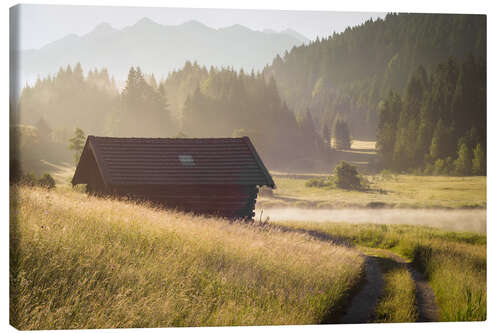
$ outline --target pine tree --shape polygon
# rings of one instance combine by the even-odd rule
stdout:
[[[323,127],[323,139],[327,148],[329,149],[331,146],[331,133],[330,129],[326,123],[325,123]]]
[[[376,143],[381,165],[386,168],[390,168],[393,160],[393,153],[396,140],[397,124],[402,108],[402,101],[399,95],[394,93],[391,91],[386,99],[379,104],[379,122],[377,130],[377,143]]]
[[[52,131],[51,129],[44,118],[45,117],[41,117],[35,125],[38,131],[39,140],[45,143],[50,139],[50,136]]]
[[[73,70],[73,74],[72,76],[75,80],[76,82],[80,83],[84,81],[84,76],[82,67],[80,63],[78,62],[75,66]]]
[[[458,153],[458,157],[456,161],[454,162],[455,166],[455,170],[458,175],[465,176],[470,175],[472,172],[472,153],[466,142],[461,142],[459,145]]]
[[[338,149],[350,149],[351,145],[351,138],[349,128],[346,120],[339,116],[337,116],[335,120],[333,128],[334,128],[333,132],[333,136],[335,141],[335,148]]]
[[[70,144],[69,147],[70,150],[74,151],[74,161],[75,165],[77,165],[80,159],[81,154],[82,154],[85,143],[85,134],[82,129],[78,128],[76,128],[74,132],[74,136],[73,137],[69,139]]]
[[[444,151],[443,147],[445,139],[445,129],[443,123],[444,122],[440,119],[438,122],[433,135],[430,148],[430,156],[432,160],[436,160],[442,157],[444,157]]]
[[[486,175],[486,155],[484,150],[481,144],[479,143],[478,143],[475,148],[473,152],[472,169],[472,173],[475,175]]]

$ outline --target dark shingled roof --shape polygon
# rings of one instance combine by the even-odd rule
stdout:
[[[82,156],[72,181],[73,185],[88,182],[88,172],[81,167],[82,160],[92,154],[97,162],[99,171],[106,185],[133,185],[206,184],[266,185],[275,188],[274,182],[248,137],[236,138],[205,138],[201,139],[179,138],[120,138],[88,136]]]

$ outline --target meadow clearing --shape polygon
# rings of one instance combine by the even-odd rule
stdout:
[[[434,292],[439,310],[439,321],[486,320],[486,177],[423,176],[382,173],[363,176],[369,189],[360,191],[345,190],[333,187],[312,187],[306,186],[308,180],[317,177],[326,177],[330,175],[297,175],[277,174],[274,178],[277,186],[272,195],[259,197],[257,212],[261,210],[274,224],[323,233],[344,239],[356,245],[365,253],[379,257],[385,283],[384,295],[376,307],[376,321],[385,322],[416,321],[415,286],[407,269],[391,258],[391,253],[399,254],[408,260],[429,282]]]
[[[306,187],[306,182],[314,176],[309,174],[305,175],[272,174],[277,187],[273,192],[273,196],[259,197],[257,208],[283,207],[312,208],[321,208],[325,209],[336,208],[362,207],[371,208],[375,207],[402,208],[486,208],[486,177],[482,176],[478,177],[424,176],[386,174],[364,175],[370,189],[362,191],[349,191],[332,187]]]
[[[10,319],[13,326],[22,330],[37,329],[247,325],[294,324],[316,324],[329,320],[362,278],[363,257],[356,250],[315,240],[303,234],[286,233],[258,228],[250,225],[162,210],[133,203],[92,197],[64,188],[48,191],[41,188],[11,187],[10,256]]]
[[[250,224],[163,210],[148,205],[89,196],[68,186],[60,186],[51,191],[36,187],[12,186],[11,191],[11,324],[20,329],[143,327],[290,324],[311,324],[339,322],[350,301],[364,283],[365,255],[376,258],[383,277],[383,289],[374,310],[373,322],[411,322],[419,320],[416,284],[408,269],[409,265],[421,272],[434,291],[441,321],[486,320],[486,235],[472,232],[454,232],[428,227],[392,224],[327,223],[316,221],[271,220],[265,228],[258,223]],[[397,176],[397,179],[371,180],[375,184],[394,191],[383,194],[388,203],[394,204],[393,199],[413,205],[420,199],[433,196],[442,207],[450,206],[450,196],[462,201],[452,206],[485,205],[485,178]],[[304,179],[276,177],[277,189],[272,197],[259,198],[259,202],[276,200],[287,195],[313,202],[319,197],[336,204],[345,197],[362,205],[372,201],[371,193],[306,187]],[[321,233],[339,241],[338,245],[319,239],[309,232]],[[408,264],[393,260],[396,254],[404,258]],[[415,197],[410,194],[420,190],[429,192]],[[466,186],[469,190],[469,197],[459,194]]]

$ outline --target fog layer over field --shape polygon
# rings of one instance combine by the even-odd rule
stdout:
[[[482,233],[486,233],[486,210],[480,209],[458,209],[454,210],[440,209],[316,209],[294,208],[269,208],[263,210],[262,219],[269,217],[271,221],[298,221],[356,223],[399,224],[407,224],[418,225],[441,228],[452,231],[466,231]],[[261,212],[257,209],[255,217],[259,218]]]

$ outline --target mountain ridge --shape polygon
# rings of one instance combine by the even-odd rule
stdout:
[[[80,62],[84,68],[107,67],[113,75],[120,79],[124,79],[130,66],[141,66],[145,72],[153,72],[160,76],[165,76],[173,70],[180,69],[187,60],[194,61],[207,66],[229,66],[235,68],[242,68],[247,71],[254,69],[259,70],[271,62],[276,55],[306,42],[306,38],[299,33],[291,29],[273,33],[254,30],[239,24],[215,29],[195,20],[186,21],[178,25],[164,25],[145,17],[131,25],[118,29],[105,22],[100,23],[89,32],[82,35],[70,34],[36,49],[17,51],[20,58],[21,83],[34,80],[38,76],[43,76],[54,73],[61,67]]]

